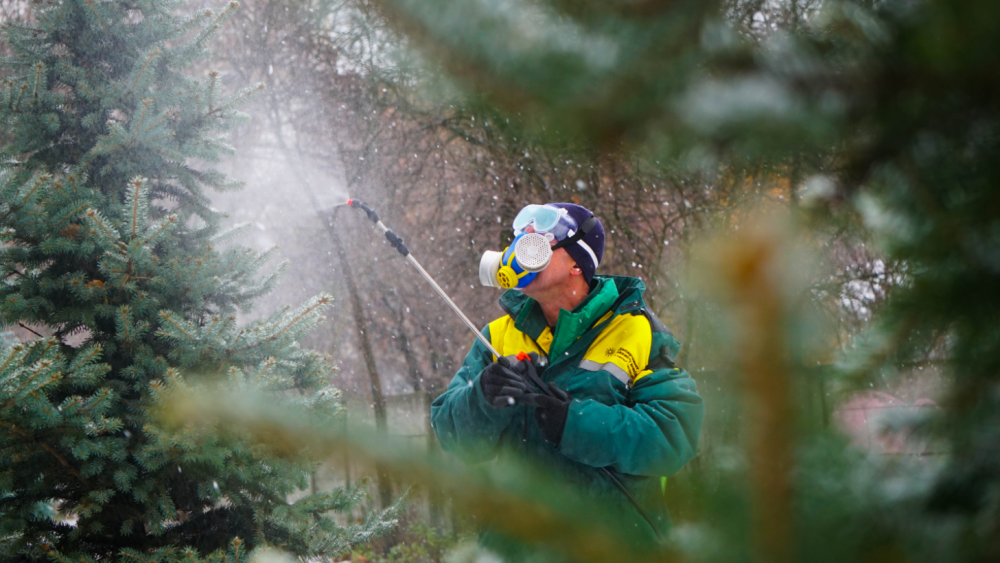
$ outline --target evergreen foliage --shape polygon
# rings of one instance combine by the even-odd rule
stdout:
[[[0,557],[14,561],[87,561],[116,559],[244,561],[254,549],[272,545],[301,556],[332,557],[389,529],[395,508],[371,515],[363,523],[338,528],[329,512],[350,510],[364,494],[361,489],[311,494],[289,505],[287,495],[307,487],[312,461],[298,454],[287,460],[235,433],[210,435],[160,427],[149,417],[164,390],[205,380],[273,394],[304,405],[328,420],[339,412],[338,394],[326,388],[333,371],[327,359],[299,347],[296,341],[318,323],[331,298],[325,295],[241,327],[235,317],[275,284],[278,272],[260,273],[271,256],[231,243],[241,229],[221,230],[223,216],[211,208],[206,191],[238,189],[241,185],[215,170],[194,168],[190,161],[214,162],[230,151],[223,132],[243,117],[235,107],[263,86],[257,85],[226,96],[219,89],[217,72],[196,80],[181,72],[202,56],[206,43],[238,5],[233,1],[217,14],[205,10],[185,19],[176,16],[177,2],[154,0],[96,2],[89,0],[45,1],[34,6],[34,22],[4,26],[8,48],[0,120],[6,136],[0,150],[0,278],[0,322],[52,333],[52,337],[6,347],[0,353]]]
[[[1000,430],[1000,297],[1000,197],[996,188],[1000,178],[1000,105],[994,93],[1000,70],[1000,37],[990,24],[1000,18],[1000,3],[988,0],[828,0],[621,2],[444,1],[384,0],[378,2],[393,24],[433,57],[463,89],[471,108],[481,104],[511,116],[523,136],[557,147],[568,139],[611,155],[634,154],[676,179],[704,178],[698,185],[710,186],[713,178],[739,177],[739,170],[769,168],[764,180],[791,187],[792,210],[813,229],[863,229],[890,261],[905,265],[890,298],[861,338],[855,338],[835,370],[840,390],[889,381],[905,366],[924,361],[942,369],[951,384],[938,415],[898,423],[918,435],[935,438],[940,456],[925,463],[885,463],[826,455],[809,440],[798,445],[810,450],[796,472],[803,479],[799,507],[813,511],[796,522],[802,537],[800,557],[859,558],[840,549],[882,550],[897,560],[993,561],[1000,557],[1000,465],[997,458]],[[806,543],[823,537],[810,526],[835,522],[849,540]],[[842,486],[832,503],[808,502],[825,484]],[[732,545],[740,545],[734,522]]]
[[[939,370],[950,385],[937,408],[893,423],[912,437],[932,438],[932,456],[866,456],[848,447],[837,433],[800,427],[786,400],[781,421],[789,427],[760,444],[784,450],[778,463],[752,448],[698,462],[709,477],[671,537],[686,561],[996,561],[1000,556],[1000,495],[997,321],[1000,317],[998,222],[1000,107],[994,94],[1000,70],[1000,36],[993,30],[1000,4],[989,0],[749,0],[648,2],[408,0],[381,0],[373,4],[464,89],[450,100],[459,109],[433,118],[454,125],[456,114],[476,124],[456,134],[494,154],[508,155],[522,171],[538,146],[557,152],[564,146],[611,161],[629,159],[682,194],[702,194],[729,225],[747,226],[744,213],[727,204],[752,182],[770,197],[787,197],[781,204],[806,231],[787,230],[785,239],[820,234],[818,247],[846,231],[876,244],[881,258],[897,267],[893,274],[872,276],[892,289],[863,334],[837,334],[849,343],[841,351],[826,343],[824,361],[842,360],[824,370],[830,403],[840,398],[834,393],[892,384],[897,373],[920,366]],[[716,311],[747,307],[760,317],[782,317],[772,325],[759,326],[739,317],[719,333],[751,331],[773,338],[760,365],[781,369],[757,373],[775,398],[791,387],[815,385],[820,373],[802,343],[817,320],[784,316],[812,297],[808,292],[758,293],[732,282],[745,298],[737,307],[716,305]],[[766,263],[790,249],[784,244],[740,246],[750,235],[741,227],[726,257],[749,272],[770,268],[790,276],[808,269],[803,262]],[[494,192],[518,205],[533,197],[560,201],[576,195],[542,170],[533,174],[534,192],[502,182]],[[746,372],[741,356],[757,353],[753,346],[737,347],[723,334],[717,347],[737,362],[721,380],[732,386],[719,392],[736,394]],[[736,406],[707,402],[708,412],[732,408],[727,431],[738,436],[761,425],[740,395]],[[489,505],[497,491],[471,485],[453,494],[477,497],[464,507]],[[554,533],[543,538],[522,529],[519,537],[549,546],[574,542]],[[494,506],[478,512],[485,517],[528,519],[545,511],[514,515]],[[622,213],[610,191],[591,196],[610,214]],[[400,107],[418,96],[399,79]],[[605,561],[604,553],[572,554],[578,560]],[[595,526],[574,539],[581,542],[605,532]],[[463,205],[458,189],[438,193]],[[779,507],[763,520],[753,507]],[[542,163],[562,168],[568,159]],[[611,170],[606,185],[620,181]],[[650,186],[636,182],[636,194]]]

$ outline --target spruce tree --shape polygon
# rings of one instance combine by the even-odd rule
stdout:
[[[331,297],[324,295],[242,327],[235,318],[274,285],[278,272],[259,273],[271,256],[235,244],[240,228],[221,229],[225,217],[211,207],[206,191],[237,189],[241,186],[217,171],[190,164],[216,161],[229,150],[223,132],[243,116],[234,108],[262,86],[223,95],[216,72],[197,80],[182,72],[205,54],[205,44],[238,4],[180,19],[173,1],[44,0],[35,4],[31,23],[5,25],[5,37],[12,56],[4,60],[0,119],[5,135],[0,152],[0,323],[19,324],[52,336],[4,347],[0,353],[0,556],[7,560],[109,561],[129,554],[154,560],[195,559],[208,554],[242,561],[255,547],[274,546],[300,556],[331,557],[389,528],[393,509],[369,516],[364,523],[339,528],[328,513],[352,508],[364,492],[355,489],[312,494],[290,504],[287,495],[307,487],[311,463],[302,456],[284,459],[240,436],[162,429],[153,415],[163,390],[204,380],[267,391],[333,417],[340,409],[335,390],[325,389],[333,370],[322,355],[298,348],[297,339],[317,324]]]

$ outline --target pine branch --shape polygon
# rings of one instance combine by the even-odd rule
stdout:
[[[22,199],[18,206],[24,206],[31,198],[38,189],[46,182],[51,179],[51,174],[43,174],[39,176],[34,185],[29,191]]]
[[[103,351],[102,345],[97,345],[88,347],[88,351],[86,355],[81,355],[74,359],[71,368],[84,365],[97,358]]]
[[[175,114],[169,112],[165,112],[161,117],[161,118],[152,124],[143,131],[144,134],[150,131],[161,124],[170,117]]]
[[[175,131],[170,131],[163,134],[146,140],[147,144],[148,143],[171,137],[175,135]],[[166,155],[166,153],[161,150],[153,148],[162,155],[166,156],[168,158],[175,158],[175,155]]]
[[[102,29],[107,30],[108,28],[107,24],[104,21],[99,14],[95,5],[95,0],[85,0],[85,2],[90,8],[94,16],[101,25]]]
[[[124,274],[124,277],[119,285],[119,289],[124,289],[128,283],[131,279],[132,270],[133,266],[133,261],[130,257],[126,262],[125,268],[121,271],[115,273]]]
[[[149,98],[144,98],[141,103],[143,107],[138,118],[134,127],[134,131],[131,139],[130,144],[135,141],[139,133],[147,112],[149,108],[152,104],[153,100]]]
[[[24,196],[19,203],[17,202],[12,203],[10,209],[0,218],[0,222],[4,220],[16,211],[20,210],[30,199],[41,186],[51,178],[51,175],[47,174],[42,174],[36,178],[35,184],[32,187]]]
[[[247,248],[239,257],[231,261],[225,268],[210,279],[192,288],[193,290],[197,290],[208,285],[219,281],[224,276],[234,269],[239,262],[245,257],[256,252],[252,249]]]
[[[243,222],[245,223],[240,223],[226,229],[213,236],[212,241],[214,245],[229,240],[246,231],[250,224],[251,223]]]
[[[84,97],[93,99],[98,98],[97,94],[86,86],[83,82],[76,83],[76,89],[86,95]]]
[[[12,397],[16,397],[24,387],[30,383],[33,383],[35,378],[42,374],[45,369],[49,367],[52,363],[46,362],[42,363],[33,371],[31,376],[26,379],[14,390],[10,393]],[[58,375],[52,378],[49,383],[56,381],[59,379]],[[45,385],[43,383],[40,387]]]
[[[210,82],[208,92],[208,104],[209,116],[213,111],[213,103],[214,91],[218,75],[218,71],[211,71],[209,74],[210,78]]]
[[[35,440],[32,435],[22,430],[12,423],[4,420],[0,420],[0,426],[6,427],[23,439],[28,440],[37,445],[49,453],[63,466],[68,469],[71,474],[85,486],[88,482],[83,478],[78,470],[70,464],[68,460],[53,447],[43,440]]]
[[[11,352],[7,359],[1,367],[0,365],[0,373],[7,369],[11,362],[20,357],[20,355],[16,352],[17,348],[13,348]]]
[[[184,21],[177,27],[165,34],[166,37],[173,37],[182,34],[193,27],[197,23],[207,18],[212,16],[214,12],[210,9],[205,9]]]
[[[131,239],[137,237],[139,208],[141,199],[140,194],[144,185],[144,178],[136,178],[131,181],[133,188],[132,200],[133,199],[131,226]]]
[[[55,191],[59,193],[66,200],[70,199],[68,195],[62,188],[63,183],[61,180],[55,182],[52,187]]]
[[[204,259],[200,258],[195,260],[195,267],[191,275],[190,281],[193,282],[197,277],[203,264],[204,264]],[[197,289],[192,287],[189,282],[188,288],[192,290]]]
[[[288,325],[277,333],[271,336],[266,340],[270,341],[274,341],[294,326],[299,323],[299,321],[310,314],[314,311],[327,305],[332,302],[332,297],[328,295],[321,295],[316,304],[308,308],[291,321]]]
[[[85,217],[90,218],[92,223],[96,224],[103,234],[117,246],[119,250],[124,251],[127,249],[127,245],[119,240],[119,235],[111,230],[105,223],[97,210],[90,208],[85,212]]]
[[[155,146],[150,148],[161,156],[168,161],[179,160],[183,160],[184,156],[177,152],[172,153]],[[150,139],[151,141],[156,140],[174,135],[171,131],[170,133],[162,135],[154,139]]]
[[[160,227],[160,228],[144,239],[143,244],[146,245],[150,244],[151,242],[178,220],[178,216],[175,214],[171,214],[165,218]]]
[[[67,213],[63,213],[62,216],[68,218],[78,217],[78,214],[86,208],[92,205],[92,202],[86,201],[79,205]]]
[[[212,35],[221,28],[222,22],[235,12],[235,10],[239,7],[239,3],[235,1],[231,1],[226,7],[205,30],[199,36],[193,43],[194,46],[199,46]]]
[[[23,97],[23,95],[27,88],[27,84],[21,84],[19,93],[16,101],[13,107],[13,112],[18,112],[20,107],[20,103]]]
[[[275,358],[272,356],[266,359],[263,364],[258,370],[251,384],[255,386],[259,383],[261,379],[275,364]]]
[[[38,34],[44,33],[44,30],[28,26],[11,21],[4,22],[4,27],[8,27],[22,30],[32,32]]]
[[[75,174],[70,174],[67,178],[73,187],[74,195],[79,195],[79,192],[77,182],[77,178]]]
[[[210,111],[205,115],[208,117],[223,111],[239,103],[264,90],[267,86],[262,82],[251,88],[244,88],[229,100],[221,106]]]
[[[188,338],[192,340],[196,340],[198,338],[194,335],[193,335],[184,329],[179,323],[175,321],[172,315],[168,312],[164,311],[165,312],[161,312],[159,316]]]
[[[129,559],[133,559],[141,563],[158,563],[162,560],[162,556],[165,555],[158,552],[154,558],[149,558],[145,557],[138,553],[130,549],[125,549],[121,551],[121,555]]]
[[[38,98],[38,91],[40,83],[42,70],[44,69],[45,65],[43,62],[38,62],[35,66],[36,71],[35,76],[35,80],[32,97],[34,102],[37,106]]]
[[[139,71],[130,88],[129,93],[133,92],[150,64],[151,64],[153,60],[161,51],[159,47],[153,49],[147,57],[145,62]]]

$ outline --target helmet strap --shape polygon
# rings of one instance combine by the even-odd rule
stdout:
[[[553,251],[574,244],[586,236],[594,227],[598,221],[596,217],[593,215],[587,219],[573,235],[559,242],[552,247]]]

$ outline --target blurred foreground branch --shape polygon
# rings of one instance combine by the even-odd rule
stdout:
[[[750,434],[746,454],[751,463],[754,538],[759,561],[785,563],[793,560],[792,499],[791,481],[794,417],[791,401],[791,382],[787,343],[787,297],[784,293],[789,254],[782,241],[788,233],[755,225],[740,238],[721,245],[713,255],[718,257],[718,270],[731,300],[735,316],[737,369],[747,393]]]
[[[681,561],[680,557],[660,546],[639,540],[640,536],[609,518],[602,506],[584,500],[574,491],[542,469],[524,464],[498,464],[494,466],[471,468],[439,458],[430,458],[422,448],[371,432],[347,431],[313,418],[307,411],[278,407],[268,397],[251,393],[195,392],[184,386],[177,386],[167,395],[160,419],[169,427],[199,428],[204,431],[248,435],[279,455],[294,458],[307,454],[311,457],[329,457],[348,450],[352,458],[374,466],[378,464],[397,479],[440,487],[451,497],[457,509],[476,518],[488,521],[498,530],[531,544],[554,549],[579,562],[617,561],[670,563]]]

